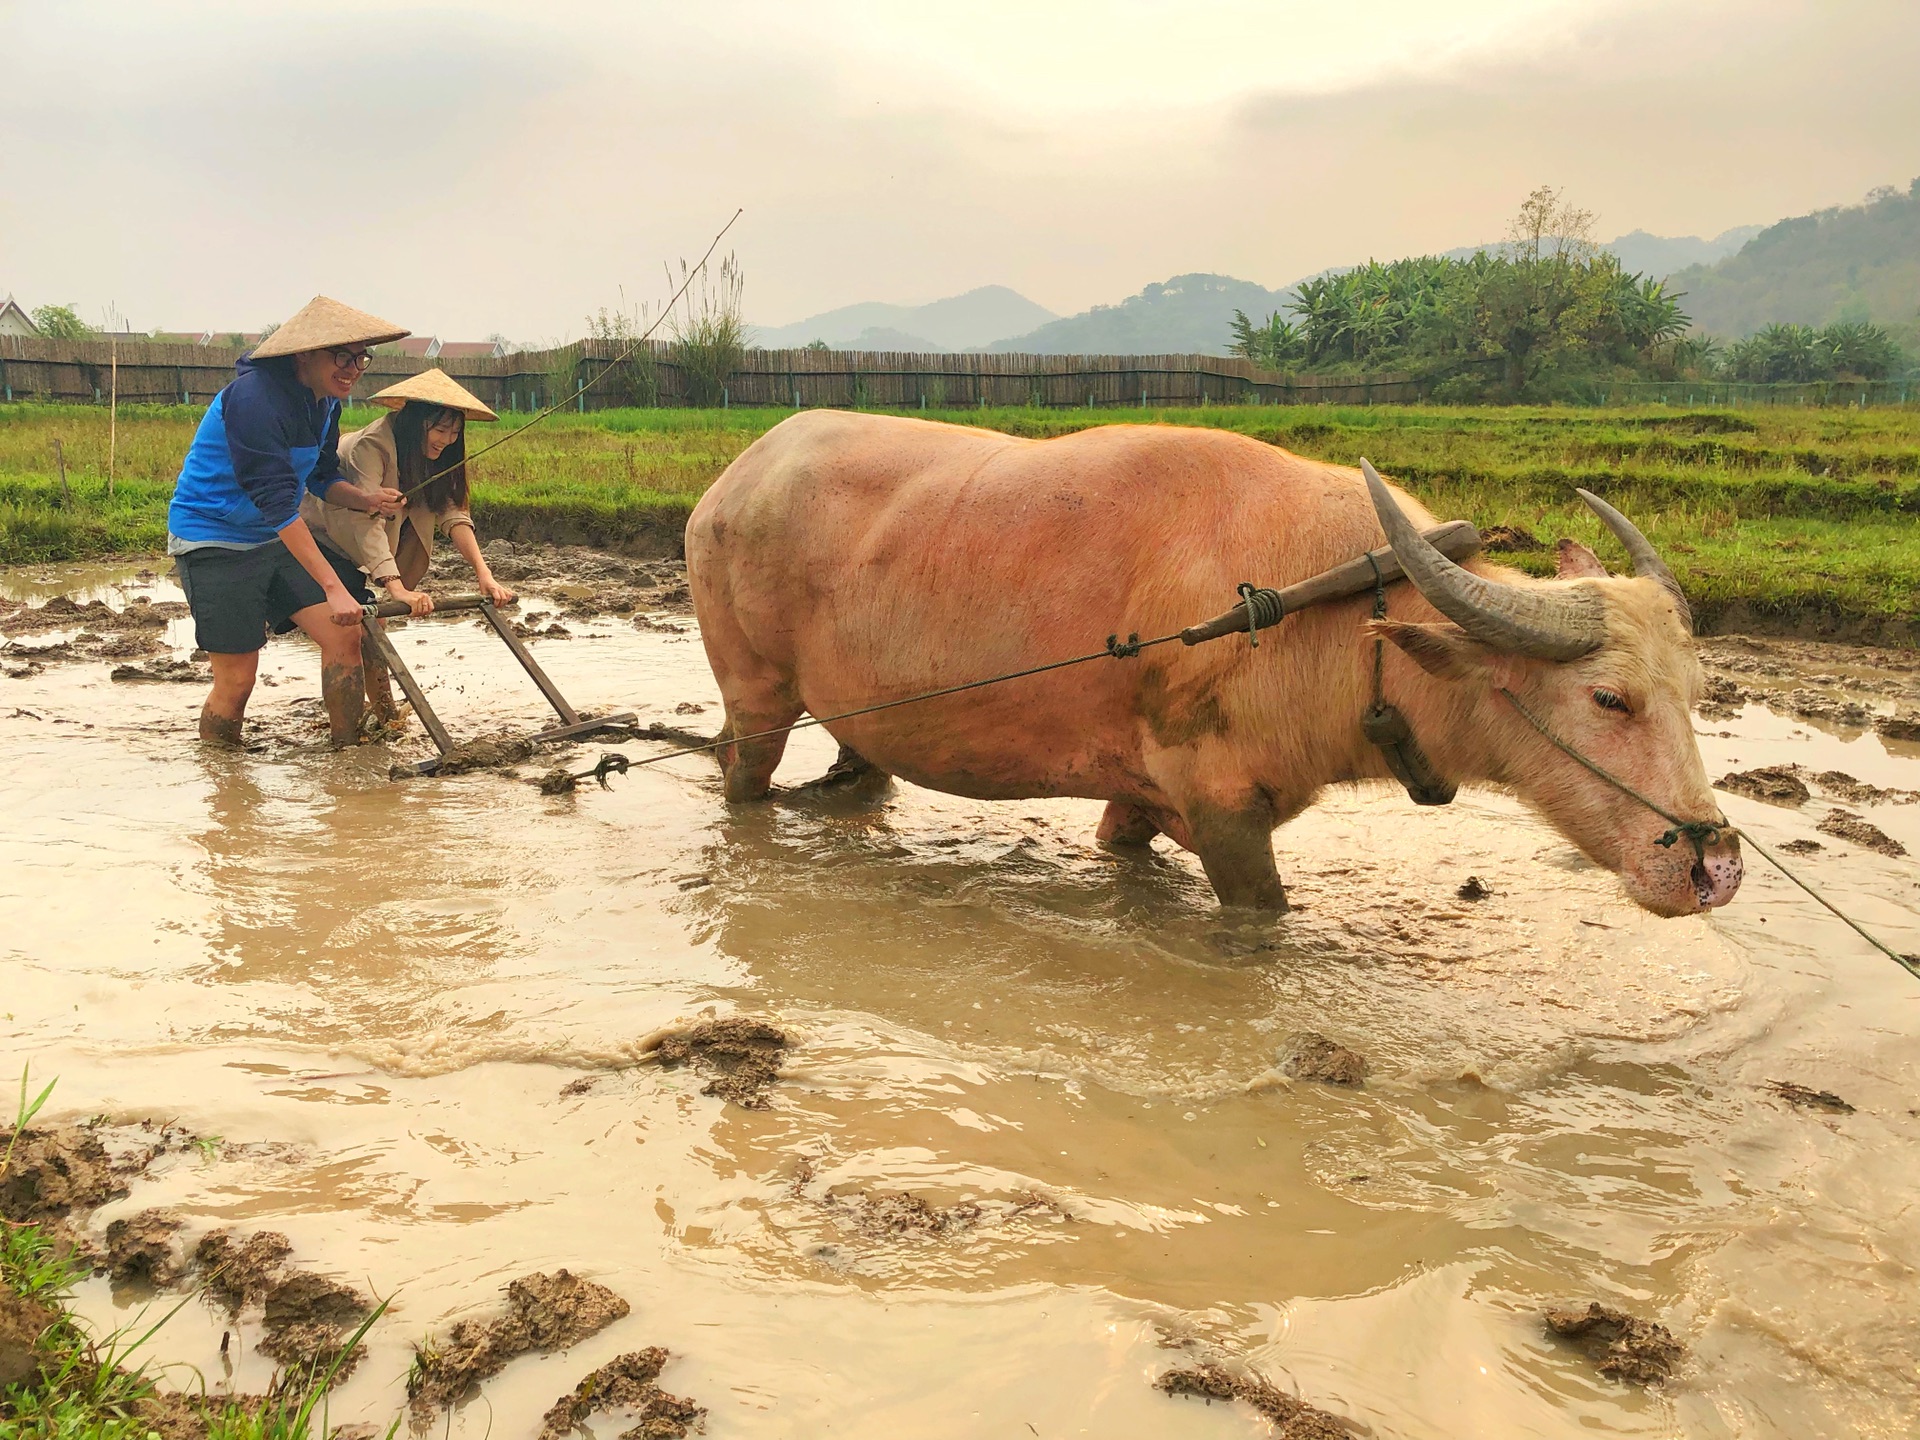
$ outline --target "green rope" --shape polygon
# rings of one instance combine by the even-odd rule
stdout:
[[[1737,836],[1746,841],[1781,873],[1870,944],[1920,979],[1920,959],[1902,954],[1878,939],[1802,878],[1756,839],[1752,834],[1722,819],[1715,822],[1681,820],[1557,736],[1505,686],[1498,690],[1541,736],[1581,765],[1673,826],[1654,842],[1669,848],[1684,836],[1693,842],[1703,862],[1706,846],[1725,836]]]

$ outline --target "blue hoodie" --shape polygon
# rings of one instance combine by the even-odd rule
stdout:
[[[235,379],[216,396],[201,423],[184,462],[168,511],[169,553],[206,545],[247,549],[270,542],[296,518],[303,488],[321,498],[338,477],[339,402],[317,398],[294,377],[291,356],[260,361],[241,358]]]

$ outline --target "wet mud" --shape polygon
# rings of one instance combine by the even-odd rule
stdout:
[[[337,1367],[336,1375],[343,1380],[366,1354],[364,1343],[347,1350],[351,1335],[374,1308],[371,1301],[347,1284],[288,1264],[294,1248],[286,1236],[265,1230],[241,1239],[222,1229],[203,1236],[194,1249],[194,1261],[204,1273],[205,1292],[235,1320],[257,1306],[264,1335],[257,1347],[260,1352],[285,1366],[309,1373]]]
[[[117,1218],[106,1229],[106,1266],[111,1278],[116,1285],[142,1285],[157,1289],[170,1287],[185,1277],[189,1262],[179,1236],[184,1222],[166,1210],[150,1209],[132,1216]]]
[[[1905,845],[1862,817],[1843,810],[1834,809],[1829,811],[1815,826],[1820,832],[1882,855],[1901,858],[1908,853]]]
[[[55,1128],[28,1128],[17,1133],[0,1130],[0,1154],[11,1148],[8,1168],[0,1178],[0,1219],[37,1222],[67,1218],[75,1211],[89,1211],[129,1192],[128,1177],[110,1155],[97,1129],[69,1124]]]
[[[1599,1373],[1609,1378],[1640,1385],[1665,1382],[1686,1356],[1686,1347],[1672,1336],[1666,1326],[1591,1302],[1584,1308],[1576,1307],[1550,1309],[1543,1318],[1550,1333],[1578,1344],[1592,1358]]]
[[[1778,804],[1801,805],[1811,798],[1811,791],[1800,777],[1797,766],[1783,765],[1757,768],[1746,772],[1728,773],[1715,782],[1715,788]]]
[[[1259,1376],[1238,1374],[1215,1362],[1167,1370],[1154,1383],[1155,1388],[1169,1396],[1241,1402],[1275,1424],[1273,1434],[1281,1440],[1349,1440],[1354,1431],[1335,1416],[1284,1392]]]
[[[425,1431],[440,1410],[458,1403],[482,1382],[502,1372],[512,1360],[529,1353],[566,1348],[593,1335],[631,1312],[629,1303],[607,1288],[562,1269],[551,1274],[533,1273],[507,1285],[507,1312],[491,1320],[460,1319],[442,1336],[420,1345],[406,1386],[414,1428]]]
[[[782,1061],[790,1043],[784,1032],[768,1024],[741,1016],[704,1021],[659,1036],[652,1052],[658,1064],[669,1069],[690,1065],[709,1077],[701,1092],[746,1109],[762,1110],[770,1107],[769,1089],[779,1078]]]
[[[652,1347],[622,1355],[585,1376],[572,1391],[555,1402],[542,1418],[538,1440],[564,1440],[595,1414],[623,1412],[636,1423],[620,1432],[620,1440],[681,1440],[703,1421],[706,1411],[693,1401],[667,1393],[656,1382],[671,1357],[663,1348]]]
[[[1913,1103],[1897,1082],[1920,1062],[1908,979],[1754,858],[1739,901],[1705,920],[1656,921],[1520,806],[1480,791],[1431,813],[1386,790],[1334,793],[1274,837],[1296,910],[1270,925],[1224,926],[1192,858],[1161,842],[1125,864],[1090,842],[1097,805],[978,803],[898,785],[874,806],[722,806],[710,760],[675,759],[557,804],[526,783],[388,784],[386,764],[425,736],[329,752],[310,647],[296,637],[268,645],[253,711],[263,752],[213,755],[194,746],[191,686],[108,682],[112,663],[193,662],[178,619],[151,652],[43,668],[0,689],[0,753],[12,777],[0,859],[31,899],[0,923],[4,1039],[62,1081],[61,1123],[151,1095],[197,1132],[262,1136],[110,1179],[64,1219],[110,1266],[76,1301],[101,1334],[151,1304],[211,1225],[225,1227],[240,1312],[190,1305],[156,1342],[159,1361],[193,1366],[248,1395],[327,1357],[371,1286],[397,1297],[331,1411],[383,1434],[415,1365],[434,1432],[465,1440],[579,1423],[605,1436],[706,1403],[715,1435],[1093,1434],[1135,1440],[1294,1423],[1144,1397],[1163,1322],[1182,1325],[1228,1373],[1264,1373],[1387,1440],[1459,1434],[1902,1437],[1920,1423],[1919,1332],[1901,1277],[1920,1263],[1905,1200],[1920,1181]],[[1712,640],[1700,742],[1712,776],[1781,771],[1808,791],[1797,805],[1726,792],[1726,815],[1901,950],[1920,948],[1920,870],[1815,826],[1837,807],[1911,851],[1920,844],[1920,753],[1897,729],[1920,710],[1915,666],[1876,668],[1868,651]],[[557,637],[529,641],[576,706],[639,712],[634,739],[697,744],[719,707],[669,565],[590,562],[563,579],[509,578]],[[455,735],[525,735],[552,721],[499,642],[452,615],[395,627],[396,641]],[[1596,1374],[1611,1338],[1548,1343],[1536,1317],[1561,1296],[1610,1293],[1688,1324],[1687,1382],[1647,1396]],[[646,1320],[561,1356],[475,1301],[511,1275],[582,1263]],[[805,1038],[804,1060],[758,1031],[682,1036],[684,1081],[648,1074],[646,1035],[702,1013]],[[1360,1092],[1276,1073],[1307,1032],[1392,1078]],[[781,788],[834,762],[829,736],[797,733]],[[580,1417],[576,1405],[629,1382],[640,1403]],[[592,752],[532,757],[520,776],[583,769]],[[115,609],[148,581],[86,582]],[[72,645],[77,626],[15,635],[16,644]],[[120,1168],[123,1127],[87,1127]]]
[[[1345,1087],[1359,1087],[1365,1082],[1369,1069],[1367,1062],[1360,1054],[1316,1032],[1306,1031],[1294,1036],[1282,1058],[1283,1072],[1294,1078]]]
[[[1791,1081],[1769,1080],[1766,1089],[1796,1108],[1811,1109],[1837,1114],[1855,1114],[1855,1107],[1831,1091],[1819,1090]]]
[[[450,776],[485,770],[507,770],[532,758],[536,747],[524,737],[508,734],[473,737],[459,742],[440,757],[437,776]]]
[[[483,548],[495,577],[514,586],[537,586],[548,595],[560,590],[561,613],[582,618],[604,614],[629,615],[637,611],[685,610],[690,603],[684,561],[636,559],[578,546],[554,546],[495,540]]]
[[[1725,774],[1715,785],[1720,789],[1781,805],[1802,805],[1812,798],[1816,790],[1823,796],[1861,805],[1912,804],[1920,800],[1920,791],[1896,787],[1882,787],[1863,782],[1840,770],[1810,771],[1805,766],[1790,763]]]
[[[42,1353],[38,1348],[40,1339],[59,1317],[53,1309],[28,1299],[0,1290],[0,1389],[20,1384],[36,1374],[41,1368]]]
[[[1697,649],[1708,680],[1699,714],[1714,721],[1734,718],[1745,704],[1763,704],[1781,714],[1852,728],[1870,728],[1888,739],[1920,739],[1920,666],[1913,651],[1800,640],[1721,636],[1700,639]]]

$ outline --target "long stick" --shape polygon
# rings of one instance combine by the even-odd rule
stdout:
[[[696,277],[701,274],[715,249],[743,212],[743,208],[737,210],[716,235],[699,261],[688,273],[655,322],[611,359],[597,376],[578,385],[576,389],[535,414],[522,426],[506,432],[465,459],[462,464],[467,464],[521,434],[578,399],[593,384],[606,377],[613,368],[635,353],[665,320]],[[430,476],[415,486],[401,492],[404,497],[410,497],[451,471],[453,466]]]
[[[110,348],[110,443],[107,494],[112,497],[114,490],[114,474],[117,451],[117,339]]]

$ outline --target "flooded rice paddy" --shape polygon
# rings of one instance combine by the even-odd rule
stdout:
[[[1257,926],[1224,922],[1190,856],[1120,859],[1092,845],[1093,802],[978,803],[900,787],[876,807],[826,799],[727,813],[710,762],[681,758],[560,797],[525,783],[547,767],[391,783],[389,765],[428,753],[422,739],[335,755],[317,724],[313,652],[285,639],[269,646],[253,708],[257,753],[205,754],[191,741],[199,684],[111,682],[107,660],[22,665],[0,684],[0,1062],[60,1081],[49,1116],[171,1120],[209,1141],[172,1152],[89,1225],[163,1206],[200,1231],[283,1232],[299,1264],[392,1300],[330,1416],[384,1425],[404,1410],[413,1345],[498,1308],[508,1280],[563,1267],[612,1289],[632,1313],[570,1350],[519,1357],[435,1428],[456,1437],[531,1435],[554,1398],[617,1355],[657,1344],[672,1355],[660,1384],[705,1406],[712,1437],[1253,1436],[1271,1427],[1243,1405],[1164,1396],[1151,1383],[1172,1367],[1220,1360],[1381,1436],[1906,1436],[1920,1430],[1920,987],[1763,864],[1712,920],[1656,921],[1508,799],[1477,793],[1435,812],[1386,790],[1335,794],[1276,837],[1295,913]],[[716,729],[718,702],[690,619],[602,615],[533,644],[578,707]],[[1831,802],[1818,783],[1800,805],[1725,795],[1727,814],[1769,843],[1816,842],[1793,863],[1899,950],[1920,950],[1920,865],[1817,830],[1840,807],[1920,854],[1920,804]],[[1801,718],[1729,692],[1699,728],[1710,774],[1782,764],[1920,790],[1920,747],[1853,723]],[[455,736],[548,724],[536,691],[471,618],[445,617],[394,631]],[[666,1026],[737,1014],[772,1023],[793,1042],[760,1110],[705,1095],[702,1071],[649,1064],[648,1041]],[[1664,1388],[1617,1383],[1541,1322],[1546,1307],[1595,1301],[1666,1324],[1690,1352]],[[245,1321],[223,1363],[224,1313],[189,1303],[153,1343],[156,1357],[245,1392],[272,1373]],[[14,571],[7,598],[178,599],[132,567]],[[1358,1051],[1369,1071],[1357,1088],[1289,1077],[1280,1062],[1303,1031]],[[1814,682],[1883,712],[1902,679],[1829,652]],[[165,1300],[96,1279],[80,1309],[107,1327]],[[795,737],[781,780],[823,772],[833,743],[818,731]],[[1835,1092],[1853,1114],[1792,1105],[1770,1081]],[[614,747],[636,759],[661,747],[645,740],[568,751],[574,769]],[[158,655],[187,658],[188,622],[170,619]]]

